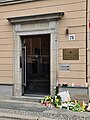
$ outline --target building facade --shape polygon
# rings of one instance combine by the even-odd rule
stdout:
[[[61,85],[66,83],[70,86],[88,87],[89,92],[90,90],[90,6],[89,8],[90,1],[88,0],[31,0],[1,0],[0,3],[0,95],[17,96],[21,96],[27,94],[49,94],[54,95],[54,88],[57,84],[61,84]]]

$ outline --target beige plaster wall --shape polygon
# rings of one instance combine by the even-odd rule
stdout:
[[[42,1],[32,2],[17,4],[12,5],[0,6],[0,83],[5,83],[5,84],[14,82],[13,77],[13,62],[14,64],[13,53],[14,49],[13,42],[13,35],[12,26],[7,19],[8,17],[19,16],[23,16],[32,15],[49,13],[58,12],[65,12],[65,13],[64,17],[60,20],[59,32],[58,39],[58,62],[57,66],[59,63],[70,63],[70,67],[71,67],[70,71],[62,71],[57,67],[57,78],[60,83],[62,83],[67,82],[70,86],[71,84],[72,83],[85,85],[86,75],[86,47],[86,27],[85,29],[86,21],[86,0],[43,0]],[[74,60],[70,61],[64,60],[62,58],[62,49],[64,49],[65,48],[79,48],[79,60]],[[76,40],[74,41],[69,41],[68,39],[68,35],[65,35],[65,31],[68,26],[69,30],[69,34],[75,34],[76,36]]]

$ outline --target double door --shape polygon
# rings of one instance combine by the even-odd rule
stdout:
[[[47,35],[37,35],[27,36],[23,36],[21,37],[22,43],[22,55],[21,59],[22,69],[22,82],[24,94],[49,94],[50,92],[50,34],[45,34]]]

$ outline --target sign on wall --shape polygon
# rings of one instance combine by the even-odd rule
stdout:
[[[79,60],[79,49],[75,48],[72,48],[68,49],[63,49],[63,60]]]
[[[70,34],[69,36],[69,40],[75,40],[75,34]]]
[[[70,70],[70,64],[66,64],[62,63],[60,64],[59,65],[59,69],[62,70]]]

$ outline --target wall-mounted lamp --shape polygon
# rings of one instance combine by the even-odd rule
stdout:
[[[66,31],[66,35],[70,34],[69,33],[69,29],[67,27]]]

